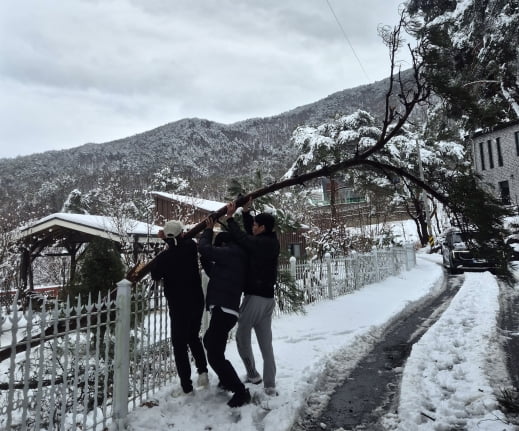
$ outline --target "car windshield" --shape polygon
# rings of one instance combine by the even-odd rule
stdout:
[[[454,232],[452,235],[452,242],[453,244],[460,243],[466,244],[471,243],[475,243],[474,236],[473,238],[474,232]]]

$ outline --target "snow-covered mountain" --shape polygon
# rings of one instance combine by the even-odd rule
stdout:
[[[231,124],[222,124],[203,119],[193,118],[176,121],[139,134],[114,141],[98,144],[91,143],[67,150],[51,151],[8,159],[0,159],[0,196],[3,202],[22,197],[36,200],[40,196],[45,199],[46,211],[58,211],[69,192],[76,187],[85,192],[96,186],[99,178],[119,176],[123,185],[136,188],[147,187],[151,174],[168,165],[176,175],[193,180],[220,182],[225,178],[244,176],[260,168],[262,172],[277,177],[293,162],[295,155],[289,140],[293,131],[299,125],[317,125],[339,114],[349,114],[358,109],[364,109],[376,115],[383,112],[385,95],[388,83],[387,79],[375,83],[341,91],[315,102],[272,117],[249,119]]]

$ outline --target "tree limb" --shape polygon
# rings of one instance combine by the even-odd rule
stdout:
[[[447,198],[419,179],[400,168],[384,164],[376,161],[367,160],[363,154],[336,164],[323,167],[320,169],[278,182],[256,190],[238,198],[234,201],[237,207],[241,207],[250,199],[254,199],[290,186],[301,185],[311,180],[322,177],[328,177],[333,173],[364,165],[377,169],[390,171],[407,178],[425,190],[441,202],[446,203]],[[140,263],[130,269],[126,276],[128,280],[134,283],[139,281],[150,272],[153,265],[162,252],[146,263]],[[184,238],[192,238],[205,228],[205,221],[202,221],[184,234]],[[225,215],[227,211],[227,206],[225,206],[209,215],[214,221]]]
[[[443,195],[423,181],[415,176],[409,173],[402,168],[395,166],[385,164],[377,161],[371,160],[364,160],[362,164],[373,168],[377,170],[388,171],[392,172],[396,174],[409,180],[419,187],[423,189],[432,196],[445,205],[449,205],[449,202],[447,196]]]

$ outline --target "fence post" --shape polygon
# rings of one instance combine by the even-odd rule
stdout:
[[[129,338],[130,328],[131,282],[124,279],[117,283],[117,289],[116,308],[117,312],[116,319],[116,338],[114,364],[114,401],[113,418],[116,431],[126,430],[128,409],[129,367]]]
[[[291,256],[289,259],[290,267],[290,273],[295,282],[296,279],[296,260],[295,256]]]
[[[391,251],[393,267],[393,275],[397,275],[399,272],[399,262],[398,258],[397,251],[396,247],[391,247]]]
[[[410,251],[410,246],[408,242],[405,246],[405,261],[406,271],[408,271],[411,269],[410,254],[409,249]]]
[[[346,257],[344,258],[345,278],[346,290],[347,292],[351,291],[350,286],[352,280],[351,280],[350,276],[351,260],[352,260],[351,257]]]
[[[332,275],[331,260],[331,256],[329,252],[328,251],[325,255],[325,259],[327,268],[327,275],[328,293],[328,297],[329,299],[333,299],[332,283]]]
[[[373,251],[374,259],[374,263],[376,270],[375,268],[376,280],[378,282],[380,282],[382,277],[381,276],[380,262],[379,253],[377,249],[375,248]]]
[[[352,276],[353,286],[353,290],[357,290],[358,284],[358,274],[359,270],[358,263],[358,257],[357,252],[353,250],[351,253]]]

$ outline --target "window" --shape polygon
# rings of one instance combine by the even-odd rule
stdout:
[[[483,142],[480,142],[479,145],[480,149],[481,165],[481,169],[483,170],[487,169],[485,167],[485,161],[483,147]]]
[[[510,194],[509,185],[508,181],[502,181],[498,183],[502,203],[505,205],[510,205]]]
[[[487,143],[489,159],[489,168],[492,169],[494,168],[494,162],[492,150],[492,141],[488,139]]]
[[[496,145],[498,161],[498,166],[503,166],[503,160],[501,148],[500,137],[496,138]]]
[[[519,131],[517,131],[514,133],[515,137],[516,154],[518,157],[519,155]]]

